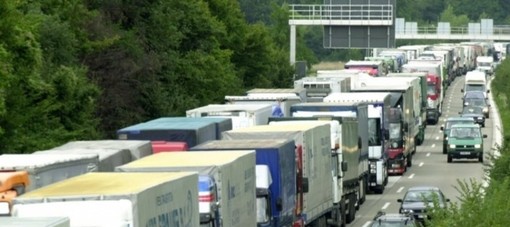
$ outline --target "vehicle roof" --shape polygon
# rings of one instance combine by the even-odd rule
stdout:
[[[452,128],[472,128],[477,127],[475,128],[479,128],[481,127],[477,124],[456,124],[458,125],[454,125],[450,128],[454,129]]]
[[[469,121],[474,122],[474,119],[473,118],[465,117],[448,117],[446,121]]]
[[[377,220],[389,220],[396,221],[401,220],[403,221],[408,220],[412,220],[412,217],[409,215],[396,213],[393,213],[389,214],[384,214],[374,219]]]

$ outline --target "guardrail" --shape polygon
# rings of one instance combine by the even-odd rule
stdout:
[[[366,5],[354,4],[326,5],[316,4],[318,5],[302,4],[294,4],[289,6],[290,8],[290,20],[380,20],[393,21],[393,6],[389,4]]]
[[[397,31],[396,30],[396,34],[417,34],[422,35],[420,34],[427,35],[427,34],[434,35],[436,34],[445,35],[449,34],[454,35],[510,35],[510,26],[494,26],[491,33],[487,31],[482,32],[478,31],[471,31],[466,27],[452,27],[449,29],[445,29],[443,28],[439,29],[436,27],[427,26],[429,27],[419,27],[415,30],[411,29],[402,31],[403,30]]]

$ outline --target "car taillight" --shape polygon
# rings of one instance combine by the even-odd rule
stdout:
[[[301,219],[294,221],[294,222],[292,226],[293,227],[303,227],[304,225],[304,223],[302,219]]]
[[[199,202],[213,202],[215,198],[213,194],[208,194],[206,195],[200,195],[199,198]]]

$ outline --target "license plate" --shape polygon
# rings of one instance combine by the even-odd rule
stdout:
[[[469,155],[472,153],[468,152],[460,152],[461,155]]]

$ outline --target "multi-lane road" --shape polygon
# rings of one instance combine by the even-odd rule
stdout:
[[[365,227],[370,225],[371,221],[378,211],[383,211],[387,213],[398,213],[399,205],[397,199],[402,198],[407,189],[410,187],[422,185],[431,185],[440,187],[444,194],[448,198],[453,202],[459,202],[460,193],[454,188],[458,185],[457,180],[464,180],[475,179],[480,182],[483,182],[484,175],[483,164],[479,163],[477,159],[469,160],[454,160],[453,163],[447,163],[447,156],[442,153],[442,131],[440,131],[440,127],[444,122],[447,117],[458,116],[458,112],[462,110],[462,94],[461,89],[464,84],[464,76],[455,79],[447,91],[443,105],[443,113],[440,122],[436,125],[427,125],[426,132],[426,138],[423,144],[417,147],[417,150],[413,158],[413,166],[402,176],[391,176],[384,192],[382,195],[368,195],[365,202],[356,213],[356,219],[347,227]],[[481,131],[488,136],[484,141],[484,151],[486,155],[485,160],[488,160],[487,154],[492,153],[492,146],[494,138],[493,133],[494,120],[496,115],[491,111],[490,118],[486,120],[486,125]]]

